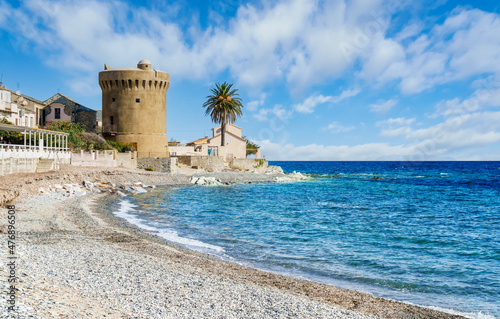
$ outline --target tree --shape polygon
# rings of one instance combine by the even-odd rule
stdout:
[[[211,88],[211,95],[207,96],[207,100],[203,105],[206,109],[205,116],[209,115],[214,123],[218,123],[221,124],[221,146],[225,146],[225,140],[226,124],[235,122],[237,118],[241,116],[243,106],[241,100],[238,96],[237,89],[232,89],[233,85],[225,82],[221,84],[217,83],[215,88]]]
[[[246,140],[246,154],[247,156],[252,154],[256,154],[260,146],[254,142],[250,140],[246,139],[246,137],[244,137],[242,138]]]

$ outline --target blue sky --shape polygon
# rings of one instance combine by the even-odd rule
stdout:
[[[101,94],[97,79],[105,63],[113,67],[133,67],[143,58],[150,59],[154,68],[171,73],[171,84],[167,94],[167,137],[186,142],[208,135],[213,123],[204,115],[203,102],[214,83],[227,81],[235,84],[245,105],[244,116],[235,123],[243,128],[244,135],[260,144],[267,159],[274,160],[500,160],[500,4],[496,1],[337,1],[290,0],[284,1],[52,1],[45,0],[0,1],[0,70],[7,87],[41,100],[60,92],[93,109],[101,109]]]

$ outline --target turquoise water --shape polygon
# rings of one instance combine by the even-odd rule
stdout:
[[[216,187],[195,186],[161,188],[147,194],[124,197],[116,214],[187,248],[199,250],[253,267],[371,293],[383,297],[468,314],[473,317],[500,317],[500,162],[432,162],[416,163],[394,162],[278,162],[286,170],[320,175],[303,182],[247,184]]]

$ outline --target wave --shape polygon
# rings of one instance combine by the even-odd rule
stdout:
[[[222,253],[225,251],[223,247],[209,244],[197,240],[179,236],[176,231],[153,226],[134,214],[138,206],[123,198],[119,203],[120,206],[118,210],[112,213],[116,216],[125,219],[130,223],[144,230],[154,233],[170,242],[182,245],[194,250],[206,252],[213,252]]]

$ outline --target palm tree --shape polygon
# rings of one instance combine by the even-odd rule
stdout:
[[[232,89],[232,85],[225,82],[221,84],[217,83],[215,88],[211,88],[211,95],[207,96],[207,100],[202,106],[207,108],[205,115],[210,115],[213,122],[221,124],[221,146],[225,146],[225,140],[226,124],[235,122],[237,118],[241,116],[243,106],[241,100],[238,96],[237,89]]]

